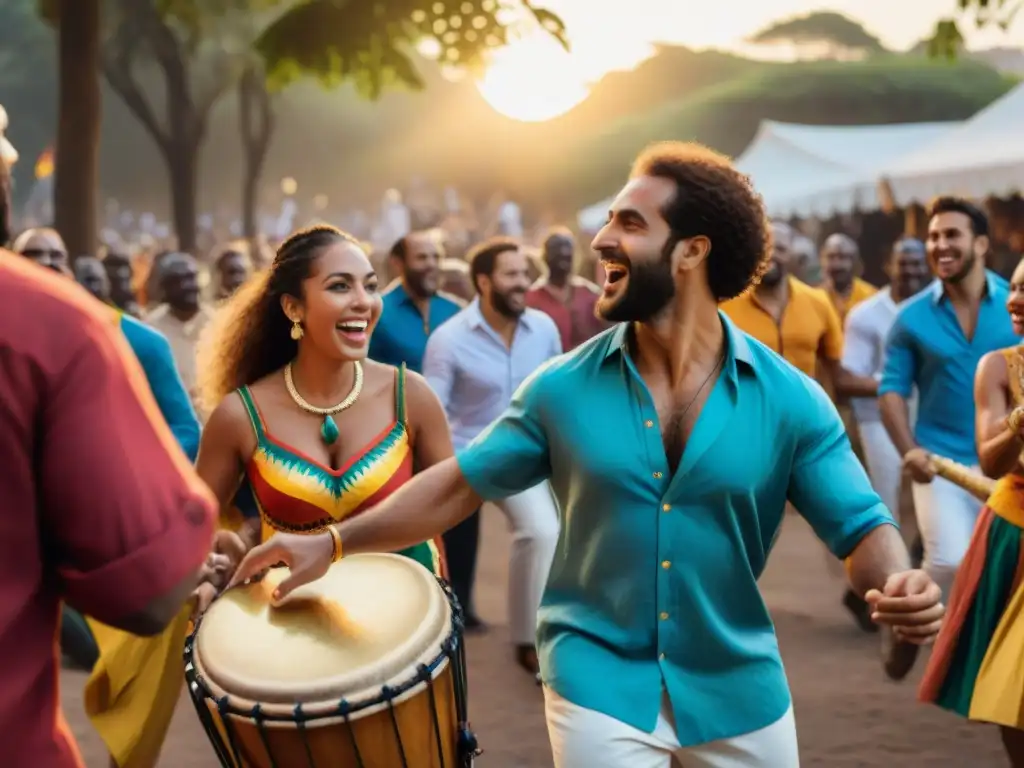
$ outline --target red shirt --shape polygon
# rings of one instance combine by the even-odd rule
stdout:
[[[21,768],[77,768],[82,762],[60,712],[57,632],[62,598],[81,612],[109,624],[141,612],[153,599],[168,592],[201,564],[210,546],[214,520],[213,500],[174,441],[158,411],[141,370],[112,321],[109,311],[70,281],[0,249],[0,735],[0,763]]]
[[[526,302],[528,306],[542,311],[553,319],[561,337],[563,351],[567,352],[606,329],[610,326],[595,316],[594,312],[599,293],[596,285],[578,277],[572,277],[570,285],[571,294],[568,302],[564,302],[552,292],[545,282],[527,292]]]

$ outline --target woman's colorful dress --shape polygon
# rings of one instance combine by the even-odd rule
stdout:
[[[1024,727],[1024,562],[1024,477],[1011,473],[998,481],[977,522],[968,551],[958,570],[949,598],[946,616],[919,690],[919,698],[971,719],[1019,729]],[[1013,406],[1024,405],[1024,358],[1019,347],[1001,351],[1006,356]]]
[[[247,464],[237,503],[221,518],[220,527],[236,531],[249,517],[260,516],[263,540],[276,531],[317,534],[328,524],[337,522],[374,506],[412,477],[414,467],[405,406],[405,367],[396,371],[396,416],[394,421],[342,468],[334,471],[273,437],[267,430],[257,403],[248,388],[238,390],[257,437],[257,447]],[[120,768],[152,768],[156,762],[179,697],[183,679],[182,650],[189,628],[190,608],[186,607],[172,625],[157,638],[136,638],[119,632],[130,641],[109,656],[117,665],[98,664],[86,690],[86,710]],[[440,575],[445,571],[441,549],[436,542],[425,542],[402,552]]]

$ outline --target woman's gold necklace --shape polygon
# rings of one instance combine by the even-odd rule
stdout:
[[[293,381],[292,368],[292,362],[285,367],[284,375],[287,391],[295,403],[304,411],[325,417],[320,432],[323,441],[328,445],[333,445],[339,437],[340,433],[333,416],[345,410],[355,403],[361,392],[363,381],[363,371],[360,361],[354,361],[354,382],[351,390],[344,400],[334,406],[326,408],[319,408],[308,403],[298,392]]]

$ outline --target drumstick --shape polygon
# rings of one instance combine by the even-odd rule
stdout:
[[[963,465],[950,459],[933,454],[929,456],[936,470],[936,474],[966,490],[983,502],[986,502],[993,491],[995,486],[995,481],[978,473]]]

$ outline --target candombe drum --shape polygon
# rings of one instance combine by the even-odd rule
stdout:
[[[462,768],[471,766],[478,751],[467,720],[467,682],[460,609],[452,592],[419,563],[395,554],[367,554],[350,556],[331,566],[325,577],[297,589],[275,607],[269,597],[288,572],[286,568],[272,569],[261,581],[230,590],[213,603],[185,644],[185,681],[202,723],[224,768]]]

